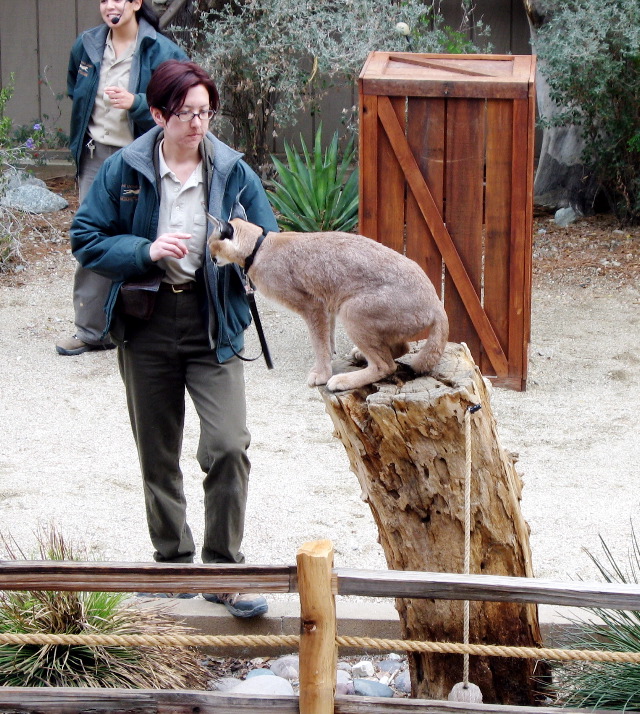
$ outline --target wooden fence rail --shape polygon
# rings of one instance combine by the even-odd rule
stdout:
[[[297,567],[292,566],[206,565],[197,564],[60,562],[38,561],[0,561],[0,590],[40,590],[130,592],[240,592],[299,593]],[[453,600],[528,602],[575,607],[604,607],[616,609],[640,610],[640,585],[558,581],[505,576],[473,575],[408,571],[382,571],[359,569],[332,568],[331,591],[333,595],[380,597],[427,598]]]
[[[38,590],[146,592],[233,592],[300,593],[301,612],[300,653],[300,696],[264,697],[217,692],[0,687],[0,713],[45,711],[49,714],[76,714],[90,710],[96,712],[175,714],[197,711],[201,714],[228,712],[300,712],[304,714],[390,714],[408,712],[435,714],[472,713],[547,714],[558,709],[450,703],[423,700],[381,699],[353,696],[335,697],[335,664],[338,645],[347,639],[339,636],[335,615],[335,595],[548,603],[569,606],[640,610],[640,586],[629,584],[591,583],[569,583],[502,576],[344,569],[333,568],[333,545],[328,541],[317,541],[303,545],[297,554],[297,566],[276,566],[101,563],[33,561],[0,561],[0,590]],[[208,639],[224,641],[224,637]],[[545,655],[552,650],[540,650]]]

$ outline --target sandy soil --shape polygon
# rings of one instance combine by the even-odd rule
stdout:
[[[492,401],[504,448],[519,453],[518,468],[524,479],[522,509],[529,524],[536,576],[555,579],[594,578],[595,570],[583,548],[600,553],[599,535],[624,559],[639,506],[638,471],[640,436],[637,411],[640,398],[640,231],[620,231],[610,219],[589,219],[565,231],[542,215],[537,218],[529,385],[524,394],[496,388]],[[114,351],[61,358],[53,349],[57,337],[73,333],[71,290],[74,261],[65,242],[51,232],[49,241],[39,238],[25,244],[26,265],[22,271],[0,278],[0,351],[2,355],[0,461],[0,532],[15,539],[27,554],[35,552],[35,529],[54,523],[67,539],[81,543],[97,558],[119,561],[148,561],[152,553],[145,525],[141,483]],[[385,568],[374,524],[341,444],[332,436],[332,425],[317,391],[304,386],[312,355],[303,322],[297,317],[261,300],[261,313],[276,367],[268,372],[261,359],[246,368],[253,465],[244,548],[248,562],[264,564],[294,563],[297,546],[308,540],[329,537],[335,544],[338,567]],[[192,528],[197,540],[202,534],[201,475],[194,457],[198,425],[189,404],[183,454],[183,467]],[[247,354],[258,353],[256,335],[252,329]],[[351,347],[342,336],[339,347],[344,353]],[[57,221],[69,221],[73,205]]]

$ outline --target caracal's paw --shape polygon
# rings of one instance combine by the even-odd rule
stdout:
[[[367,362],[366,358],[362,352],[360,351],[358,347],[354,346],[349,354],[349,361],[356,363],[365,363]]]
[[[309,372],[307,380],[307,385],[310,387],[320,386],[327,383],[331,376],[331,371],[319,370],[314,368]]]
[[[327,389],[332,392],[343,391],[354,388],[353,379],[353,373],[344,373],[332,376],[328,381],[326,385]]]

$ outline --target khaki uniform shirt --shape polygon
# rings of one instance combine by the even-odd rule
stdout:
[[[94,141],[111,146],[122,147],[126,146],[132,142],[134,138],[130,128],[127,110],[115,109],[104,92],[105,88],[109,86],[117,86],[128,90],[132,58],[138,41],[134,41],[120,57],[116,58],[115,50],[112,43],[112,36],[110,31],[106,41],[102,62],[100,68],[100,78],[91,118],[88,127],[88,133]]]
[[[163,151],[163,142],[159,148],[160,204],[157,237],[163,233],[178,232],[191,233],[191,238],[185,241],[189,252],[183,259],[165,258],[158,261],[158,265],[166,271],[164,281],[174,284],[179,284],[195,280],[195,272],[203,264],[203,254],[206,246],[207,226],[203,203],[205,199],[203,165],[201,161],[183,185],[165,162]]]

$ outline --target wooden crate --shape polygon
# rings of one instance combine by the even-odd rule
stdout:
[[[372,52],[359,77],[360,113],[360,232],[407,255],[424,267],[443,299],[450,322],[450,341],[466,343],[483,374],[499,385],[522,391],[526,386],[530,332],[535,92],[535,56],[437,55],[407,53]]]

